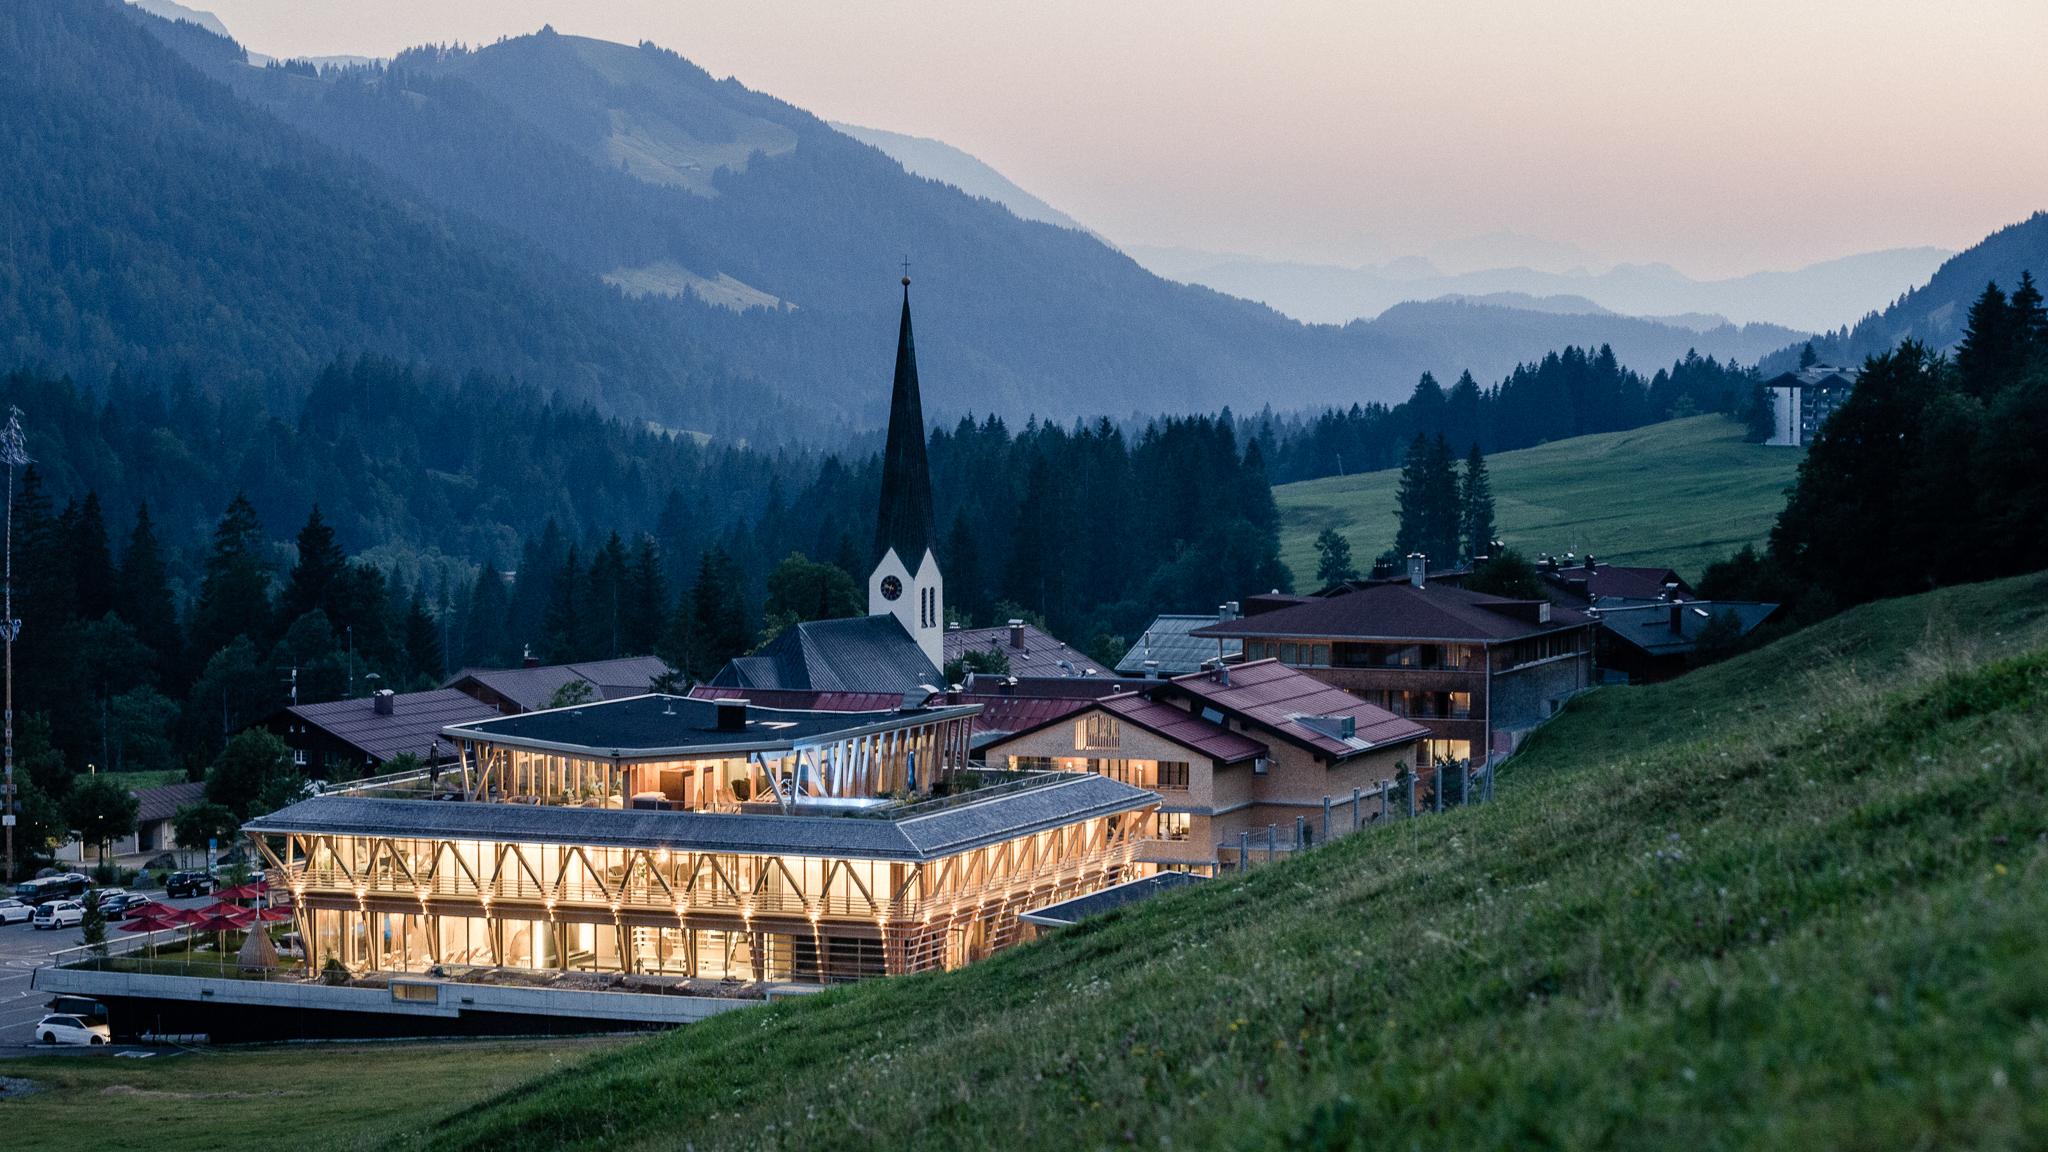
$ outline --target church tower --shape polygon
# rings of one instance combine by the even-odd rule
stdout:
[[[920,646],[934,667],[943,667],[944,608],[943,583],[934,549],[936,538],[926,445],[908,299],[909,279],[906,275],[888,430],[885,446],[874,564],[868,587],[870,615],[893,614]]]

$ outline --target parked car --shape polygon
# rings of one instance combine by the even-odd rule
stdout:
[[[28,921],[33,917],[34,907],[18,899],[0,899],[0,925]]]
[[[42,1018],[35,1027],[35,1035],[43,1044],[76,1044],[99,1045],[109,1043],[111,1034],[107,1025],[90,1023],[80,1017],[71,1015],[51,1014]]]
[[[84,907],[76,901],[60,900],[43,904],[37,907],[31,921],[32,927],[39,930],[62,928],[82,924],[84,917]]]
[[[125,888],[112,887],[100,890],[94,897],[96,903],[103,912],[110,915],[118,911],[124,906],[129,894]]]
[[[16,886],[14,897],[31,905],[38,905],[52,900],[82,897],[88,889],[89,879],[80,873],[61,873],[24,882]]]
[[[101,909],[110,920],[125,918],[133,915],[145,906],[155,903],[153,898],[144,894],[131,892],[126,894],[117,902],[102,901]]]
[[[206,871],[194,870],[175,872],[166,879],[165,892],[167,898],[180,898],[210,894],[216,889],[217,885],[214,877]]]

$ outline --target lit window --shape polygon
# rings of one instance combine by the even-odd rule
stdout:
[[[1160,812],[1157,817],[1157,839],[1171,841],[1184,841],[1189,839],[1191,834],[1191,814],[1183,812]]]
[[[1189,787],[1189,764],[1185,762],[1162,761],[1157,764],[1157,788],[1184,790]]]
[[[1120,727],[1118,719],[1113,715],[1097,712],[1091,714],[1084,719],[1082,728],[1083,748],[1120,748]]]

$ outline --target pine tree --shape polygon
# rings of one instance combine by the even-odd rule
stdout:
[[[171,684],[181,664],[181,641],[164,557],[146,503],[140,507],[127,544],[116,585],[115,610],[152,652],[154,667],[161,683]]]
[[[986,604],[986,592],[983,580],[979,542],[966,510],[962,509],[956,516],[947,538],[944,568],[948,608],[967,621],[982,619]]]
[[[110,550],[106,526],[97,492],[89,490],[71,527],[70,554],[76,592],[76,608],[81,620],[96,620],[114,609],[118,576]]]
[[[2022,272],[2020,283],[2009,299],[2009,313],[2014,335],[2014,341],[2021,359],[2048,356],[2048,308],[2044,308],[2043,296],[2029,270]]]
[[[2023,353],[2019,347],[2019,332],[2007,297],[1994,282],[1987,286],[1970,308],[1966,333],[1957,347],[1954,362],[1964,389],[1968,394],[1981,398],[1994,395],[2017,378]]]
[[[1319,558],[1316,578],[1319,586],[1326,588],[1358,577],[1348,540],[1333,528],[1325,527],[1316,539],[1315,545]]]
[[[519,654],[513,650],[507,626],[510,602],[503,577],[488,560],[481,568],[469,594],[464,627],[464,644],[461,663],[467,666],[489,667],[510,661]]]
[[[579,648],[585,636],[585,627],[578,611],[586,604],[577,547],[571,545],[568,550],[562,566],[553,577],[551,593],[543,621],[544,653],[550,663],[559,663],[583,659],[589,656]]]
[[[214,530],[211,549],[204,563],[200,593],[191,628],[193,658],[205,661],[239,635],[257,636],[268,633],[270,573],[263,559],[263,531],[253,506],[244,495],[238,492]]]
[[[1460,518],[1466,558],[1475,558],[1489,554],[1496,531],[1494,500],[1483,453],[1476,442],[1470,447],[1466,461],[1460,496]]]
[[[750,641],[739,583],[739,570],[723,547],[714,544],[701,556],[697,577],[688,600],[688,619],[682,630],[687,635],[686,670],[694,679],[708,680],[730,659],[745,652]]]
[[[1803,346],[1799,357],[1798,364],[1801,371],[1811,368],[1817,364],[1819,359],[1818,354],[1811,341],[1807,341]]]
[[[1431,513],[1431,446],[1425,434],[1417,433],[1409,445],[1402,467],[1397,489],[1398,530],[1393,550],[1403,557],[1428,550],[1432,534]]]
[[[290,572],[280,598],[279,621],[285,626],[305,613],[317,609],[325,610],[332,619],[335,615],[333,598],[336,585],[343,575],[349,561],[336,541],[334,532],[324,519],[319,506],[315,503],[297,537],[297,560]]]
[[[438,682],[447,672],[444,661],[439,625],[425,605],[422,590],[416,587],[407,607],[404,625],[404,648],[406,663],[414,679],[431,683]]]
[[[1460,536],[1460,497],[1458,472],[1455,459],[1444,436],[1440,432],[1428,447],[1428,524],[1423,552],[1438,559],[1439,564],[1446,567],[1454,565],[1459,554]]]
[[[622,613],[621,638],[622,651],[640,656],[653,652],[660,641],[670,600],[669,586],[659,550],[652,536],[643,535],[635,547],[625,580]]]

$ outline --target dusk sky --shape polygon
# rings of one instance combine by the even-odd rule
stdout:
[[[379,54],[422,42],[483,42],[540,28],[627,42],[647,39],[828,118],[936,138],[972,152],[1033,192],[1119,243],[1175,246],[1354,264],[1419,253],[1456,267],[1554,250],[1548,264],[1663,260],[1701,277],[1789,267],[1878,248],[1930,244],[1959,248],[2048,204],[2048,103],[2028,95],[2048,54],[2048,2],[1984,0],[1967,4],[1886,0],[1784,0],[1362,3],[1072,2],[703,3],[657,0],[186,0],[217,13],[249,48],[276,55]]]

